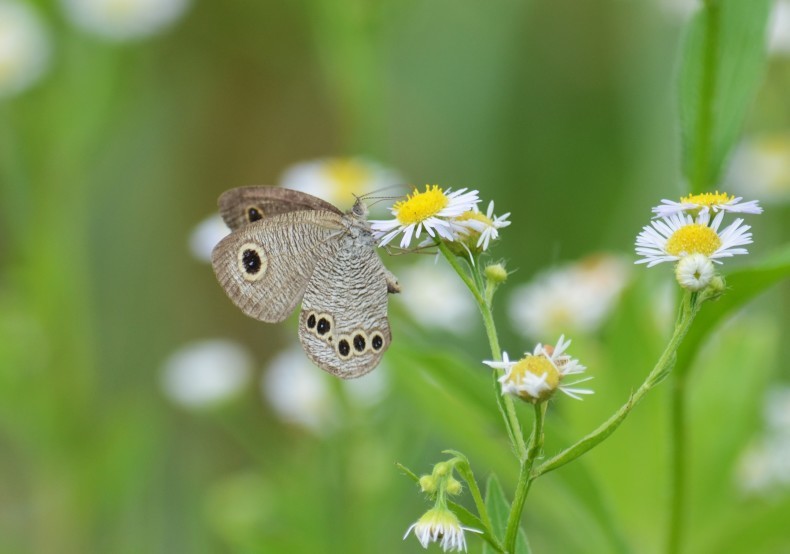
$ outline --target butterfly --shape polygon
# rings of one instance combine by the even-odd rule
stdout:
[[[218,281],[232,302],[248,316],[267,322],[281,322],[301,303],[297,335],[307,355],[319,367],[341,378],[359,377],[375,369],[393,339],[387,315],[388,293],[400,292],[398,281],[384,266],[375,250],[376,242],[367,219],[367,208],[360,197],[346,214],[331,204],[309,194],[276,187],[255,186],[231,189],[220,196],[218,201],[221,217],[232,231],[212,251],[212,265]]]

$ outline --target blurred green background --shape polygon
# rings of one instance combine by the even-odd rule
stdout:
[[[512,492],[517,470],[500,423],[482,360],[491,357],[474,311],[458,334],[419,323],[393,298],[393,344],[378,392],[357,393],[321,374],[335,414],[333,425],[319,429],[282,420],[261,391],[266,366],[295,339],[295,321],[272,326],[247,319],[228,301],[208,265],[191,256],[187,242],[196,225],[215,211],[217,195],[233,186],[279,183],[284,170],[296,163],[328,156],[365,156],[398,170],[405,184],[474,187],[512,217],[493,253],[515,271],[496,300],[503,348],[515,354],[533,347],[507,320],[510,286],[528,281],[543,268],[603,250],[622,253],[630,265],[634,238],[659,200],[686,193],[680,171],[676,67],[687,14],[668,2],[613,1],[305,0],[293,2],[197,1],[151,36],[105,37],[67,16],[76,2],[39,1],[34,4],[49,34],[51,53],[46,72],[35,86],[0,101],[0,553],[419,552],[417,540],[400,538],[429,505],[394,463],[427,473],[446,447],[466,452],[480,481],[493,471]],[[765,392],[789,380],[788,287],[774,288],[717,331],[695,361],[691,395],[689,552],[789,552],[790,540],[783,525],[790,510],[790,470],[765,490],[745,490],[739,471],[744,453],[766,435]],[[667,501],[667,399],[661,386],[609,441],[578,463],[546,476],[533,487],[523,519],[535,552],[660,552]],[[546,450],[550,454],[593,428],[621,404],[649,371],[671,330],[671,268],[637,269],[607,320],[596,330],[575,335],[572,353],[588,366],[596,394],[580,403],[561,397],[551,405]],[[162,384],[168,358],[186,344],[213,338],[233,340],[250,352],[252,372],[241,393],[209,406],[184,406],[171,398]],[[790,133],[790,56],[773,50],[744,130],[747,137]],[[788,240],[788,188],[762,192],[760,168],[745,169],[755,185],[739,194],[764,201],[766,214],[755,218],[750,260],[767,255]],[[395,273],[415,261],[381,253]],[[481,543],[470,536],[470,552],[480,552]]]

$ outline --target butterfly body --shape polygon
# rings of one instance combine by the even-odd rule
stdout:
[[[220,211],[232,232],[216,246],[212,255],[212,263],[219,282],[230,298],[246,315],[267,322],[281,322],[302,302],[299,320],[299,339],[308,357],[321,368],[343,378],[359,377],[375,368],[392,340],[387,314],[388,292],[399,292],[397,281],[384,266],[375,251],[376,243],[366,218],[367,212],[360,199],[348,214],[315,197],[299,192],[271,187],[245,187],[225,192],[219,199]]]

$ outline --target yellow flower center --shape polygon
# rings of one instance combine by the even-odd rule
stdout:
[[[438,213],[448,205],[449,199],[445,195],[438,185],[430,186],[426,184],[426,190],[422,192],[415,191],[404,200],[398,202],[393,206],[398,220],[401,224],[406,225],[422,222]]]
[[[725,193],[720,193],[717,191],[714,193],[704,193],[686,196],[681,198],[681,203],[690,203],[708,207],[726,204],[728,202],[735,198],[734,197]]]
[[[323,170],[330,181],[335,185],[334,198],[350,198],[354,193],[359,194],[366,192],[366,184],[370,182],[372,178],[370,171],[361,164],[352,159],[340,158],[326,161]]]
[[[493,226],[493,221],[481,212],[469,210],[456,217],[456,220],[461,221],[475,220],[482,222],[488,226]]]
[[[561,375],[548,358],[543,355],[534,355],[528,354],[514,365],[509,375],[509,380],[517,385],[523,382],[528,373],[540,378],[545,374],[546,378],[545,382],[551,391],[555,390],[560,383]]]
[[[713,229],[704,224],[692,223],[684,226],[677,230],[668,240],[666,246],[666,251],[670,254],[674,256],[696,254],[703,254],[710,257],[721,245],[721,239]]]

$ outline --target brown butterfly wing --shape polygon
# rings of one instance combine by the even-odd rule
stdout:
[[[360,242],[347,235],[330,241],[328,255],[320,258],[303,297],[299,323],[299,335],[303,348],[314,363],[323,369],[342,378],[352,378],[361,376],[369,372],[377,366],[391,342],[391,333],[387,315],[388,291],[388,274],[371,243]]]
[[[218,204],[221,216],[230,229],[234,231],[246,225],[277,215],[291,212],[304,211],[320,211],[333,212],[342,216],[341,211],[331,204],[319,198],[305,193],[283,188],[267,186],[251,186],[232,189],[225,192],[219,197]]]
[[[281,213],[243,226],[224,238],[212,251],[212,263],[217,279],[231,300],[248,316],[267,322],[279,322],[286,318],[295,308],[301,299],[314,272],[317,260],[326,256],[324,251],[332,244],[337,242],[336,236],[343,233],[342,218],[334,212],[310,210]]]

